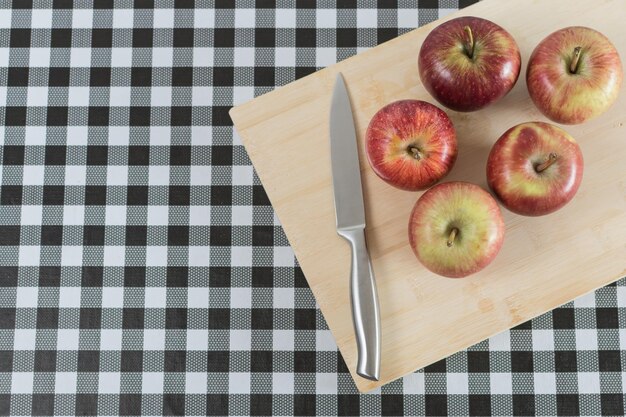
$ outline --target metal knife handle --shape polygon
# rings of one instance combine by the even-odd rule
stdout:
[[[381,337],[379,305],[375,280],[366,244],[364,228],[353,228],[337,231],[340,235],[350,242],[352,249],[352,260],[350,286],[351,292],[352,315],[356,336],[358,354],[357,367],[357,375],[372,380],[379,380],[380,372]]]

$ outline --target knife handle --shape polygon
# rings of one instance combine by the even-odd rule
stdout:
[[[356,336],[358,358],[357,363],[357,375],[372,380],[379,380],[380,374],[381,336],[379,305],[375,280],[366,244],[364,228],[345,229],[337,232],[343,237],[350,242],[352,251],[352,260],[350,284],[353,322]]]

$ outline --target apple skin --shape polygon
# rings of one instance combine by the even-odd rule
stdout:
[[[460,17],[443,23],[431,31],[424,41],[419,52],[418,65],[421,81],[430,94],[441,104],[453,110],[467,112],[481,109],[503,97],[513,88],[519,76],[521,64],[520,52],[517,44],[511,35],[504,29],[491,21],[476,17]],[[472,59],[468,54],[468,36],[465,27],[469,27],[473,35],[475,48]]]
[[[539,43],[532,53],[528,63],[526,78],[529,95],[539,110],[552,121],[563,124],[579,124],[599,115],[607,110],[617,98],[623,78],[622,66],[618,52],[608,39],[601,33],[587,27],[567,27],[551,34]],[[575,47],[581,47],[580,57],[575,75],[569,71]]]
[[[581,183],[584,163],[581,150],[573,138],[561,128],[544,122],[528,122],[510,128],[495,143],[489,155],[487,165],[487,178],[489,186],[505,207],[518,214],[529,216],[538,216],[551,213],[563,207],[574,197]],[[537,172],[537,167],[548,159],[551,153],[556,156],[555,161],[541,172]]]
[[[380,109],[372,118],[366,132],[366,151],[369,163],[376,174],[386,182],[402,190],[415,191],[427,188],[447,174],[455,163],[457,155],[457,145],[456,134],[453,124],[444,111],[429,103],[417,100],[400,100],[389,104]],[[417,158],[411,149],[419,151]]]
[[[417,201],[410,216],[409,225],[409,242],[416,256],[425,267],[436,274],[451,278],[462,278],[482,270],[493,260],[500,250],[504,240],[505,226],[499,206],[492,196],[477,185],[465,182],[449,182],[436,185],[424,193]],[[448,246],[451,230],[456,227],[458,231],[452,245]]]

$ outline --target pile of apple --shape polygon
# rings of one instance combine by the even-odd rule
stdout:
[[[409,219],[409,242],[417,258],[432,272],[448,277],[461,278],[481,270],[493,260],[502,246],[505,228],[499,206],[491,194],[476,185],[465,182],[447,182],[431,187],[451,170],[457,157],[456,132],[450,119],[444,111],[429,103],[417,100],[401,100],[386,105],[373,116],[366,133],[366,150],[371,167],[381,179],[403,190],[414,191],[428,189],[416,202]],[[426,89],[441,104],[453,110],[467,112],[481,109],[503,97],[513,88],[519,76],[521,64],[520,51],[514,39],[505,29],[490,21],[475,17],[461,17],[441,24],[427,36],[419,53],[418,64],[420,77]],[[541,112],[552,121],[563,124],[582,123],[606,111],[617,98],[623,76],[619,55],[609,40],[599,32],[585,27],[568,27],[552,33],[535,48],[528,63],[526,81],[530,97]],[[504,206],[513,212],[528,216],[546,215],[560,209],[574,197],[581,182],[583,171],[582,153],[576,141],[561,128],[545,122],[526,122],[510,128],[494,144],[489,155],[486,170],[488,186]]]

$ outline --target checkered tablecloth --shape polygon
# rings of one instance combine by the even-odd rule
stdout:
[[[265,194],[227,114],[229,108],[437,18],[469,2],[453,0],[284,1],[102,0],[1,0],[0,5],[0,297],[0,415],[448,415],[623,415],[626,349],[626,281],[605,288],[366,395],[358,394]]]

